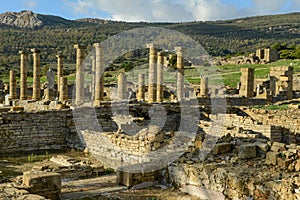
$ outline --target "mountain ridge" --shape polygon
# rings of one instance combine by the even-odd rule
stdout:
[[[65,61],[69,63],[75,62],[75,57],[74,44],[82,44],[87,45],[89,52],[92,48],[92,43],[101,42],[112,36],[125,31],[136,28],[158,27],[165,28],[180,32],[190,37],[199,43],[211,56],[217,56],[246,55],[255,51],[260,48],[268,48],[275,44],[282,45],[287,51],[291,47],[300,46],[300,13],[295,13],[249,17],[226,20],[208,21],[199,21],[175,23],[165,22],[129,22],[115,21],[93,18],[87,18],[72,20],[65,19],[59,16],[38,14],[31,11],[23,11],[18,13],[8,12],[0,15],[0,65],[19,65],[19,58],[18,51],[22,49],[40,48],[43,62],[47,63],[56,62],[55,54],[60,50],[65,56]]]
[[[178,24],[201,23],[242,23],[249,20],[258,19],[269,17],[273,17],[295,15],[299,15],[300,20],[300,12],[295,12],[283,14],[265,15],[254,16],[246,17],[235,18],[231,19],[210,21],[200,21],[178,22],[144,22],[146,21],[137,22],[115,21],[106,19],[96,18],[91,18],[89,17],[70,20],[56,15],[35,13],[29,10],[24,10],[19,12],[6,12],[0,14],[0,25],[5,25],[18,28],[40,28],[44,26],[51,26],[59,24],[59,25],[72,26],[82,25],[83,23],[92,24],[109,24],[116,23],[139,24]]]

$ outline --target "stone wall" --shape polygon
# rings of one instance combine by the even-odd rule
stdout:
[[[230,133],[234,136],[238,137],[242,135],[243,134],[239,134],[242,133],[246,131],[251,132],[251,134],[259,133],[268,138],[273,142],[282,142],[283,129],[281,127],[273,125],[266,124],[262,124],[258,121],[254,120],[249,117],[245,116],[240,116],[236,114],[224,114],[212,115],[212,114],[208,117],[212,120],[221,122],[223,127],[229,129],[229,133]],[[234,129],[233,131],[231,130]]]
[[[65,138],[69,131],[67,127],[67,112],[63,111],[45,111],[43,112],[12,112],[0,113],[0,149],[1,153],[10,152],[25,151],[45,149],[60,149],[66,147]]]

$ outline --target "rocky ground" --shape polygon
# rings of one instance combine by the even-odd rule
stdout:
[[[55,171],[62,174],[62,182],[61,189],[62,199],[73,199],[94,200],[99,199],[132,200],[146,199],[153,200],[157,199],[176,200],[183,199],[190,200],[199,199],[197,198],[174,189],[173,187],[169,187],[155,183],[144,184],[135,189],[128,189],[127,187],[116,184],[116,174],[110,169],[105,168],[97,161],[90,156],[86,155],[83,152],[70,152],[50,153],[47,155],[38,155],[34,154],[29,156],[19,155],[14,155],[14,157],[8,157],[3,155],[0,159],[1,180],[2,184],[0,184],[0,200],[9,200],[13,199],[18,200],[41,200],[46,199],[38,195],[30,194],[22,188],[22,171],[35,170]]]

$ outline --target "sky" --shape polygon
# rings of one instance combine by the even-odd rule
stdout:
[[[277,14],[293,12],[300,12],[300,0],[0,0],[0,14],[8,11],[17,12],[24,10],[30,10],[37,13],[55,15],[63,17],[67,19],[92,18],[98,18],[121,21],[140,22],[140,21],[153,22],[175,22],[198,21],[220,20],[237,18],[260,15]]]

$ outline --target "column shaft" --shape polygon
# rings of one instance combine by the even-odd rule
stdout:
[[[83,64],[85,56],[85,52],[86,46],[82,45],[74,45],[74,47],[76,50],[76,89],[75,100],[75,104],[79,105],[83,103],[84,103],[84,95],[85,97],[84,91],[85,93],[84,84],[84,66]]]
[[[103,54],[103,50],[100,44],[101,43],[95,43],[94,45],[96,52],[96,63],[95,82],[95,98],[94,105],[99,105],[102,100],[103,102],[104,92],[104,73]]]
[[[177,100],[179,101],[183,100],[184,96],[184,67],[183,50],[185,50],[181,47],[175,47],[176,52],[177,56]]]
[[[68,100],[68,81],[67,77],[60,77],[60,81],[59,96],[59,101],[64,102],[62,101]]]
[[[138,77],[138,84],[139,84],[138,88],[138,92],[137,99],[138,101],[142,101],[145,100],[145,75],[143,74],[139,74]]]
[[[60,81],[62,76],[63,78],[63,58],[64,58],[61,54],[57,54],[59,55],[56,55],[57,59],[57,89],[59,92],[60,88],[60,83],[61,85]]]
[[[127,79],[126,75],[122,74],[119,74],[118,77],[118,100],[127,100],[128,96],[127,89]]]
[[[10,90],[9,99],[16,99],[17,97],[17,93],[16,89],[17,91],[16,75],[16,74],[14,70],[10,70]]]
[[[157,92],[157,66],[156,68],[157,62],[157,49],[156,49],[154,44],[147,44],[147,46],[150,50],[149,63],[149,75],[148,92],[148,102],[151,103],[156,102]]]
[[[163,102],[163,75],[164,55],[160,52],[158,53],[157,66],[157,102]]]
[[[27,98],[27,52],[23,51],[20,51],[21,58],[20,63],[20,100],[26,100]]]
[[[40,51],[36,49],[35,49],[30,50],[33,52],[33,91],[32,100],[40,100],[41,96],[40,78]]]

